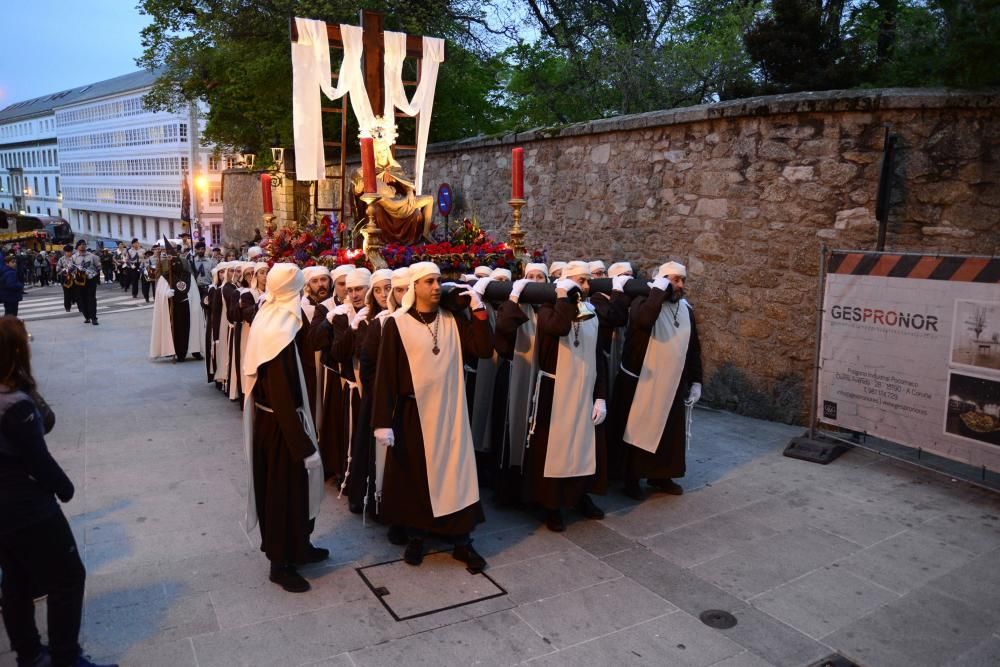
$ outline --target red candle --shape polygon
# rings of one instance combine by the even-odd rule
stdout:
[[[362,161],[363,181],[365,193],[373,193],[377,192],[375,169],[375,164],[373,142],[373,138],[363,137],[360,139],[361,145],[361,155]]]
[[[517,147],[512,150],[512,199],[523,199],[524,172],[523,167],[523,148]]]
[[[273,214],[273,207],[271,187],[271,175],[265,173],[261,175],[262,198],[264,214]]]

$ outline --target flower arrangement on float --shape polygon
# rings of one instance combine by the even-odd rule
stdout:
[[[509,244],[495,241],[480,227],[476,219],[465,218],[450,240],[413,245],[389,244],[382,247],[381,254],[390,268],[395,269],[423,261],[435,262],[447,276],[473,272],[476,267],[508,268],[517,275],[523,270],[522,259],[516,258]],[[344,223],[337,224],[328,214],[318,224],[289,223],[268,234],[260,244],[271,264],[279,262],[293,262],[302,267],[320,264],[332,268],[346,264],[373,269],[362,249],[350,249],[339,246],[338,241]],[[530,261],[544,263],[546,254],[544,250],[531,252]]]

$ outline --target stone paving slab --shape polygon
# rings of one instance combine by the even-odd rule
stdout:
[[[940,665],[983,667],[1000,664],[1000,495],[865,451],[853,450],[826,467],[785,458],[779,452],[802,429],[698,409],[684,496],[653,495],[638,504],[615,490],[596,501],[609,512],[601,523],[572,517],[565,533],[550,533],[533,513],[486,506],[487,520],[475,533],[477,549],[490,561],[489,573],[509,594],[397,623],[365,585],[354,569],[401,558],[401,549],[386,542],[383,527],[361,522],[329,488],[316,525],[313,541],[332,550],[331,561],[302,570],[314,589],[305,595],[285,594],[267,581],[267,562],[242,526],[246,477],[238,408],[206,383],[202,363],[172,364],[147,360],[149,313],[140,311],[104,315],[100,327],[85,327],[71,318],[32,322],[34,366],[43,392],[57,413],[57,425],[47,443],[77,485],[77,495],[65,508],[89,571],[83,628],[83,644],[95,658],[130,665],[325,665],[329,667],[540,663],[574,665],[647,664],[710,667],[801,667],[838,651],[866,667]],[[701,624],[697,615],[710,608],[732,612],[738,625],[723,631]],[[461,564],[442,558],[440,575],[467,576]],[[0,632],[0,667],[15,665],[4,635]],[[44,633],[45,600],[35,607]]]

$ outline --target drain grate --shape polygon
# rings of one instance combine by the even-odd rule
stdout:
[[[699,613],[699,619],[708,626],[717,629],[728,629],[737,625],[737,620],[733,614],[723,610],[707,610]]]
[[[856,663],[838,654],[833,654],[810,664],[808,667],[859,667]]]

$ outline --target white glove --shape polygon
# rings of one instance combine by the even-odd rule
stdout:
[[[368,307],[366,306],[359,310],[351,322],[350,325],[353,330],[357,330],[361,322],[363,322],[367,317],[368,311]]]
[[[175,289],[168,289],[166,293],[167,297],[170,298],[174,297],[175,293]]]
[[[621,275],[612,278],[613,291],[622,292],[624,291],[624,287],[627,282],[633,278],[627,275]]]
[[[484,295],[486,290],[487,285],[494,279],[488,277],[484,277],[477,280],[472,288],[476,293],[480,295]]]
[[[385,447],[392,447],[394,444],[394,434],[392,428],[376,428],[374,431],[374,435],[377,445]]]
[[[605,420],[607,413],[606,403],[604,399],[595,399],[592,415],[592,419],[595,426],[602,424]]]
[[[702,385],[699,383],[693,383],[691,387],[689,395],[686,401],[685,400],[685,405],[689,406],[693,406],[700,400],[702,393]]]
[[[510,296],[510,300],[517,303],[522,292],[526,285],[527,285],[533,281],[523,278],[513,282]]]
[[[556,281],[555,286],[558,294],[560,289],[564,293],[558,296],[564,296],[571,290],[580,286],[577,283],[570,279],[566,278],[563,278]]]
[[[656,278],[653,282],[652,286],[663,291],[667,291],[670,284],[670,281],[666,276]]]
[[[464,286],[466,287],[458,286],[459,291],[458,294],[470,297],[470,310],[476,310],[483,307],[483,302],[479,293],[475,291],[475,287]],[[480,281],[485,280],[489,281],[491,279],[486,278],[480,279]]]
[[[321,469],[322,465],[321,459],[318,450],[311,455],[304,459],[304,466],[307,471]]]

